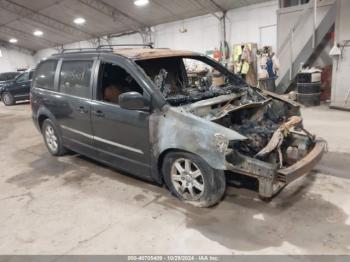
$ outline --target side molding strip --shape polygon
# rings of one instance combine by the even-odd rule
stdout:
[[[90,135],[72,128],[62,125],[61,126],[62,128],[72,132],[86,137],[92,139],[108,144],[121,148],[137,153],[141,154],[145,154],[139,149],[131,147],[121,144],[108,140],[95,136]]]

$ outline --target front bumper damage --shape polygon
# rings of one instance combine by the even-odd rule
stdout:
[[[229,151],[226,155],[226,169],[230,171],[249,176],[254,177],[258,180],[259,186],[259,196],[265,198],[270,198],[276,194],[288,184],[298,178],[306,174],[311,171],[321,158],[326,149],[326,142],[321,139],[316,139],[307,154],[289,167],[279,168],[275,165],[250,157],[244,155],[234,150]]]

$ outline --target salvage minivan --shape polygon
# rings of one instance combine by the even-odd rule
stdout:
[[[36,70],[31,91],[31,104],[34,123],[42,134],[48,150],[53,156],[61,156],[69,149],[122,171],[167,186],[172,193],[180,199],[200,207],[208,207],[218,203],[225,193],[227,179],[246,175],[257,182],[259,197],[271,198],[289,183],[310,171],[322,157],[326,143],[304,129],[300,115],[299,104],[279,95],[249,86],[239,77],[211,58],[194,52],[165,49],[139,48],[117,48],[109,46],[83,50],[64,50],[39,63]]]

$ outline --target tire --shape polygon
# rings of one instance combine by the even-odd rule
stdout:
[[[8,92],[4,92],[1,97],[3,102],[6,106],[10,106],[15,104],[15,100],[12,94]]]
[[[218,203],[224,195],[226,188],[226,181],[224,171],[211,168],[202,158],[193,154],[185,152],[170,152],[165,157],[162,166],[162,173],[166,184],[169,189],[175,196],[184,201],[198,207],[209,207]]]
[[[56,156],[61,156],[65,154],[66,150],[63,145],[61,136],[60,135],[57,128],[53,122],[49,119],[47,119],[43,122],[42,129],[42,134],[47,148],[51,155]]]

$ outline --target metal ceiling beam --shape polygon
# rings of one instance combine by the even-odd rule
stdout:
[[[216,14],[218,12],[222,12],[222,14],[226,11],[214,1],[212,0],[206,0],[205,2],[201,2],[201,0],[195,0],[195,1],[208,11],[211,14],[219,20],[223,17]],[[206,3],[206,5],[202,4],[205,3]]]
[[[81,39],[85,39],[94,38],[95,36],[82,30],[66,24],[47,16],[34,11],[34,10],[28,8],[8,0],[0,0],[0,8],[7,10],[7,11],[20,16],[21,17],[26,17],[26,18],[57,30],[80,38]]]
[[[77,0],[81,3],[107,16],[112,18],[115,21],[119,21],[119,22],[133,30],[137,31],[142,28],[148,27],[149,26],[145,24],[132,17],[118,9],[113,6],[106,3],[101,0]]]
[[[225,10],[225,9],[215,2],[215,0],[208,0],[209,2],[210,3],[218,9],[220,10],[218,11],[224,12],[228,10]]]
[[[179,20],[185,19],[182,17],[177,16],[174,12],[173,13],[171,9],[167,7],[163,4],[162,4],[158,1],[157,0],[153,0],[152,3],[153,4],[154,4],[160,7],[165,10],[174,17]]]
[[[41,45],[45,47],[50,46],[55,46],[59,44],[42,38],[35,37],[35,39],[34,40],[34,36],[30,34],[20,30],[12,28],[8,26],[2,25],[0,25],[0,32],[6,35],[24,39],[28,41],[33,41],[37,42]]]

